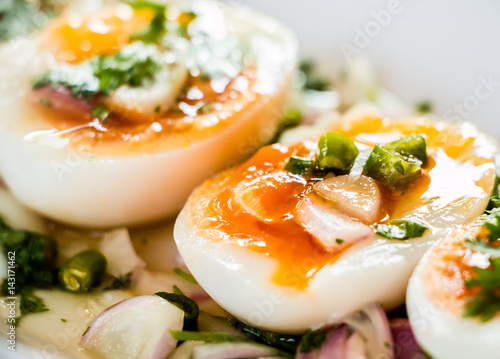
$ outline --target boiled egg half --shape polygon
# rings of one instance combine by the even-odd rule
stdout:
[[[467,123],[459,125],[419,118],[392,120],[365,113],[349,120],[340,121],[332,130],[333,147],[352,140],[351,147],[337,146],[344,157],[356,158],[353,165],[342,173],[322,169],[299,175],[302,166],[321,166],[325,159],[318,151],[324,138],[314,138],[291,145],[277,144],[263,148],[249,161],[234,169],[223,172],[208,180],[194,191],[177,220],[174,232],[176,244],[189,269],[209,295],[228,311],[247,323],[274,331],[296,333],[341,322],[342,318],[358,310],[368,303],[379,302],[386,308],[392,308],[403,303],[409,277],[426,249],[456,226],[470,221],[482,213],[486,207],[495,177],[494,156],[497,148],[486,136]],[[418,173],[405,187],[390,187],[365,171],[378,143],[381,149],[402,139],[425,138],[427,158]],[[389,235],[384,231],[392,228],[401,231],[394,223],[406,223],[424,230],[407,238]],[[293,156],[301,160],[296,167],[299,171],[292,173],[289,166]]]
[[[0,47],[1,82],[0,87],[0,174],[13,194],[28,207],[50,218],[72,225],[96,228],[141,224],[172,215],[179,211],[191,191],[210,175],[247,157],[274,136],[284,107],[295,63],[297,44],[294,35],[278,22],[240,6],[231,6],[216,2],[196,1],[164,5],[152,2],[134,2],[92,1],[78,3],[33,38],[13,41]]]

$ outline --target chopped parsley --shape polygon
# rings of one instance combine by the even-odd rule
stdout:
[[[480,321],[485,322],[493,318],[500,309],[500,258],[489,258],[490,265],[488,269],[484,269],[476,267],[472,269],[473,273],[473,277],[465,281],[465,286],[468,288],[478,288],[479,292],[468,300],[465,305],[464,316],[467,317],[479,317]]]
[[[334,240],[336,241],[335,242],[340,245],[341,244],[345,241],[343,240],[338,238]]]
[[[32,292],[34,288],[52,288],[56,282],[56,272],[54,264],[56,262],[58,249],[57,243],[54,238],[46,235],[23,230],[16,230],[12,228],[0,219],[0,242],[2,249],[9,260],[15,266],[15,284],[5,279],[1,285],[0,293],[4,296],[12,296],[19,295],[20,299],[20,309],[21,317],[17,317],[16,324],[17,325],[22,316],[31,313],[43,312],[48,310],[43,300]],[[9,253],[15,253],[15,258],[11,261]]]
[[[106,56],[101,55],[79,65],[63,65],[48,71],[34,79],[33,88],[38,89],[48,86],[55,90],[61,87],[67,88],[75,98],[92,102],[98,95],[107,96],[122,86],[141,87],[153,81],[156,75],[161,69],[161,54],[156,46],[146,44],[142,42],[135,42],[112,55]]]
[[[375,229],[375,233],[383,237],[390,239],[404,240],[412,238],[421,237],[428,227],[420,223],[414,221],[406,220],[401,220],[395,219],[389,221],[389,224],[378,224]]]
[[[484,227],[487,231],[485,241],[478,237],[473,240],[469,239],[465,241],[465,246],[475,250],[489,255],[489,267],[485,269],[476,267],[472,267],[472,277],[465,280],[465,287],[477,289],[477,294],[469,298],[466,302],[463,315],[466,317],[478,317],[480,321],[485,322],[494,317],[500,310],[500,248],[498,245],[500,242],[500,209],[496,209],[480,217],[478,224]]]

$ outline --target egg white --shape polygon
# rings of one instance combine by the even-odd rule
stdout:
[[[483,359],[498,359],[500,351],[500,315],[495,317],[489,321],[484,323],[475,318],[463,318],[463,306],[459,312],[449,307],[444,299],[444,294],[442,298],[430,297],[429,291],[436,283],[429,280],[428,271],[436,271],[436,267],[429,268],[431,264],[431,257],[436,248],[431,248],[422,259],[412,275],[409,284],[407,294],[407,310],[413,332],[421,346],[435,359],[445,359],[449,358],[464,359],[479,357]],[[450,239],[445,237],[438,245],[439,246]],[[446,289],[446,284],[444,280],[438,284]],[[458,235],[462,235],[463,229],[457,229]],[[449,294],[448,299],[453,298],[453,294]],[[436,293],[447,292],[448,291],[444,290]],[[439,276],[439,272],[432,275]]]
[[[256,89],[263,95],[229,124],[206,138],[166,151],[147,153],[134,152],[134,148],[117,154],[92,156],[92,150],[83,152],[67,143],[47,122],[25,104],[24,99],[30,95],[30,80],[54,62],[51,55],[40,53],[37,39],[23,39],[9,43],[0,48],[0,113],[0,173],[13,194],[28,207],[50,218],[73,225],[97,228],[140,224],[175,214],[179,211],[192,189],[210,175],[248,156],[256,147],[269,140],[275,131],[286,100],[292,72],[295,66],[297,45],[294,35],[278,22],[245,8],[241,9],[217,3],[193,2],[202,11],[216,13],[222,21],[214,22],[212,26],[235,32],[241,38],[250,38],[260,74]]]
[[[479,133],[469,124],[463,124],[458,130],[466,136],[471,135],[475,138],[473,150],[459,154],[458,163],[470,163],[470,155],[485,156],[485,163],[470,167],[469,180],[483,178],[486,182],[485,190],[471,191],[469,198],[465,191],[469,189],[461,188],[465,193],[453,193],[446,187],[453,187],[456,178],[430,178],[437,183],[435,189],[443,191],[443,196],[437,193],[425,203],[415,208],[411,208],[400,217],[423,221],[432,227],[420,238],[414,238],[408,241],[389,240],[375,235],[354,245],[341,255],[337,261],[322,268],[314,275],[305,289],[297,289],[276,284],[272,279],[278,268],[278,260],[255,252],[244,247],[225,243],[223,234],[216,231],[201,230],[198,224],[203,216],[202,209],[219,190],[216,179],[207,181],[193,193],[177,220],[173,235],[179,250],[190,271],[210,296],[229,312],[244,321],[253,325],[280,332],[299,332],[341,321],[342,317],[354,312],[370,302],[378,302],[388,309],[403,303],[408,280],[419,259],[434,242],[445,235],[453,226],[470,221],[484,211],[494,179],[494,166],[493,159],[496,148],[483,134]],[[452,128],[451,124],[436,123],[442,134]]]

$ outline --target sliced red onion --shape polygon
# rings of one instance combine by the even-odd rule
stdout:
[[[184,294],[191,299],[197,302],[199,302],[210,299],[207,293],[199,285],[190,283],[173,273],[157,272],[146,270],[144,270],[137,279],[134,288],[134,293],[139,294],[147,294],[165,290],[170,291],[172,290],[173,286],[179,287]]]
[[[367,305],[360,311],[345,318],[344,322],[349,326],[360,333],[366,339],[366,350],[368,358],[377,358],[394,359],[393,346],[393,341],[388,319],[384,310],[379,304],[372,303]]]
[[[36,99],[40,100],[45,99],[50,101],[51,108],[64,113],[73,114],[82,117],[88,117],[89,121],[91,118],[90,113],[93,107],[92,103],[88,102],[84,99],[78,99],[74,97],[68,89],[62,86],[54,90],[51,86],[46,86],[33,92]]]
[[[340,251],[348,246],[368,238],[374,234],[370,227],[339,212],[319,198],[314,195],[309,195],[301,200],[297,206],[295,217],[298,223],[318,241],[326,249],[332,253]]]
[[[392,334],[394,342],[394,349],[395,359],[422,359],[426,358],[422,350],[418,344],[414,336],[408,319],[390,319],[390,325]]]
[[[347,340],[349,336],[348,328],[344,325],[340,325],[340,326],[330,331],[329,332],[326,340],[319,352],[318,359],[328,358],[333,359],[346,359],[346,349]]]
[[[339,325],[329,330],[325,341],[320,348],[311,351],[307,353],[302,352],[300,345],[296,358],[303,359],[394,359],[393,344],[390,328],[385,312],[378,304],[369,304],[359,312],[349,316],[344,319],[345,324]]]
[[[170,335],[170,330],[182,330],[184,321],[184,312],[180,309],[159,296],[153,295],[148,295],[131,298],[118,303],[102,312],[93,320],[82,338],[83,347],[98,354],[101,358],[115,358],[124,356],[133,358],[154,359],[163,359],[176,348],[177,341]]]

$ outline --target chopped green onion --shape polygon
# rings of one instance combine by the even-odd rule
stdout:
[[[399,140],[389,143],[388,145],[393,148],[395,152],[402,155],[406,157],[413,157],[418,159],[424,164],[426,164],[427,160],[426,141],[423,135],[414,135],[412,136],[403,137]]]
[[[295,353],[300,340],[300,336],[293,335],[281,334],[256,328],[248,325],[236,319],[230,318],[221,318],[231,325],[248,338],[255,341],[271,346],[289,353]]]
[[[364,174],[377,180],[389,187],[394,189],[407,187],[411,182],[420,176],[421,172],[421,160],[414,158],[406,158],[402,155],[397,153],[392,147],[385,145],[376,145],[367,160],[364,170]]]
[[[74,256],[63,265],[59,271],[59,281],[64,289],[74,292],[87,292],[93,287],[98,285],[101,281],[105,273],[107,262],[103,254],[96,250],[92,249],[80,252]]]
[[[394,239],[403,240],[411,238],[421,237],[428,227],[424,225],[417,222],[406,220],[390,220],[389,225],[383,224],[377,224],[375,232],[381,236],[390,239]]]
[[[314,161],[310,159],[304,158],[299,157],[292,155],[285,167],[285,170],[297,175],[302,175],[310,171],[314,163]]]
[[[234,335],[218,332],[203,332],[189,331],[171,330],[172,337],[179,341],[201,341],[209,343],[232,342],[249,342],[245,339]]]
[[[180,268],[176,267],[175,269],[174,267],[174,273],[183,279],[193,284],[198,284],[195,278],[190,274],[186,272]]]
[[[336,170],[344,173],[349,171],[359,153],[357,148],[352,140],[344,135],[334,132],[330,132],[321,136],[318,145],[319,154],[318,157],[318,166],[320,170]]]
[[[199,309],[198,304],[191,299],[186,296],[182,294],[176,294],[164,292],[157,292],[155,294],[175,305],[184,311],[185,314],[184,319],[184,328],[196,330],[197,326],[197,321],[199,314]]]

